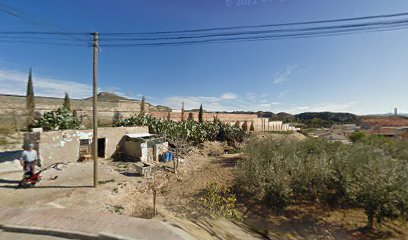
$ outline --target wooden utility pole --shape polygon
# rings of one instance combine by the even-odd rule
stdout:
[[[93,172],[94,182],[95,189],[98,185],[98,138],[97,131],[98,125],[97,98],[97,75],[98,53],[98,33],[94,31],[93,36],[93,150],[94,174]]]

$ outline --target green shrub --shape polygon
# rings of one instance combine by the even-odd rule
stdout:
[[[408,215],[408,156],[406,148],[407,143],[395,141],[391,144],[382,144],[372,141],[350,145],[346,145],[339,143],[330,143],[326,141],[317,139],[309,139],[302,141],[279,139],[268,137],[260,139],[255,137],[248,140],[244,152],[246,156],[245,161],[241,161],[238,166],[237,177],[237,184],[242,190],[250,193],[254,196],[265,200],[274,210],[281,211],[289,204],[299,201],[324,202],[338,204],[345,204],[363,207],[367,215],[369,227],[373,227],[374,220],[380,221],[387,217],[391,218]]]
[[[73,129],[77,129],[80,127],[82,120],[80,117],[74,116],[73,112],[68,109],[64,107],[62,107],[54,111],[46,112],[43,115],[40,119],[36,120],[35,127],[41,127],[45,130],[58,130]]]
[[[373,228],[375,219],[380,224],[382,219],[387,217],[392,218],[402,216],[407,214],[408,188],[407,189],[408,177],[408,161],[401,159],[395,159],[384,150],[367,145],[357,145],[349,150],[349,154],[344,154],[343,167],[342,171],[337,174],[344,180],[343,185],[350,202],[354,203],[363,207],[367,216],[369,228]]]
[[[204,195],[200,198],[199,202],[209,211],[212,216],[216,218],[221,217],[230,218],[236,220],[242,220],[242,213],[236,209],[236,203],[237,200],[235,194],[232,193],[230,189],[222,186],[216,183],[209,183],[204,191]]]
[[[366,134],[364,132],[356,131],[357,132],[353,132],[349,137],[351,141],[355,143],[356,142],[360,141],[366,137]]]
[[[163,119],[159,119],[148,116],[133,117],[126,119],[122,119],[112,126],[148,126],[150,133],[165,135],[169,140],[184,139],[197,144],[206,141],[225,141],[229,142],[240,141],[244,141],[245,133],[242,129],[218,122],[215,123],[211,122],[202,122],[202,123],[186,120],[188,121],[176,122]]]

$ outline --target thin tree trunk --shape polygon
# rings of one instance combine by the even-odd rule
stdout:
[[[375,229],[374,228],[374,211],[372,210],[368,210],[370,211],[367,211],[368,224],[368,228],[371,230]]]

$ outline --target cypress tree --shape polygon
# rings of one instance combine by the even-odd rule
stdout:
[[[199,122],[202,123],[203,121],[203,110],[202,103],[200,106],[198,118]]]
[[[69,96],[67,92],[65,92],[64,103],[63,102],[63,107],[69,110],[71,110],[70,101],[70,100]]]
[[[254,123],[252,120],[250,127],[250,131],[255,131],[254,124]]]
[[[243,131],[247,132],[248,130],[248,123],[249,122],[245,121],[244,122],[242,125],[242,127]]]
[[[186,120],[190,121],[194,121],[194,115],[191,111],[188,116],[188,119]]]
[[[32,70],[30,67],[28,81],[27,86],[26,101],[27,121],[27,128],[29,129],[33,127],[35,118],[35,109],[34,94],[33,85],[32,74]]]
[[[241,128],[241,126],[240,121],[236,121],[236,124],[235,122],[234,127]]]
[[[184,102],[182,102],[181,116],[181,121],[184,121],[184,111],[185,113],[184,108]]]
[[[144,116],[145,114],[145,100],[146,100],[145,96],[142,96],[141,102],[140,105],[140,111],[139,116]]]

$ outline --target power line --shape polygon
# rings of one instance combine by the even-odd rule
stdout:
[[[150,32],[151,36],[139,36],[133,37],[137,33],[107,33],[101,34],[99,46],[106,47],[147,47],[170,46],[180,46],[200,44],[222,43],[231,42],[254,41],[289,39],[320,37],[343,35],[347,35],[355,33],[372,32],[381,32],[386,31],[399,30],[408,28],[408,14],[407,12],[392,14],[371,16],[365,17],[337,19],[316,21],[289,23],[249,26],[243,26],[224,28],[213,28],[160,32]],[[52,41],[44,44],[66,44],[69,39],[62,39],[57,37],[61,32],[42,32],[4,31],[0,33],[0,37],[5,43],[8,39],[11,42],[19,40],[21,42],[34,43],[36,42],[27,40],[45,40]],[[79,39],[82,43],[89,42],[90,33],[71,32],[62,32],[62,33],[77,36],[88,36],[88,40],[84,39]],[[282,26],[298,26],[288,28]],[[161,33],[169,33],[172,35],[165,35]],[[307,25],[307,27],[299,27],[302,25]]]
[[[272,35],[253,37],[227,38],[214,39],[206,40],[194,41],[172,42],[145,43],[111,44],[100,44],[101,47],[153,47],[174,46],[197,45],[205,44],[218,43],[236,42],[257,41],[275,40],[292,39],[307,38],[326,37],[330,36],[347,35],[354,34],[357,32],[354,30],[349,30],[340,32],[338,31],[324,32],[317,34],[306,33],[298,34],[292,34]],[[363,30],[359,30],[360,33],[365,32],[379,32],[395,30],[407,29],[408,26],[398,27],[394,27],[391,29],[379,29],[373,30],[367,29]]]
[[[4,12],[5,13],[18,18],[22,20],[41,27],[45,28],[54,32],[68,37],[74,39],[81,41],[83,40],[66,32],[68,29],[64,29],[62,30],[64,31],[58,30],[63,28],[52,24],[46,24],[42,23],[27,15],[19,12],[18,10],[7,5],[3,3],[0,3],[0,11]]]
[[[11,35],[9,34],[18,35],[58,35],[62,34],[60,32],[56,32],[32,31],[0,31],[0,35]],[[87,36],[91,36],[91,33],[87,32],[64,32],[64,34],[74,35]]]
[[[10,35],[1,35],[0,33],[0,39],[26,39],[33,40],[31,39],[38,40],[49,40],[62,41],[66,42],[67,41],[73,41],[72,39],[62,38],[63,37],[54,36],[50,37],[36,36],[28,36]],[[81,39],[82,42],[88,42],[89,44],[89,40],[85,40]]]
[[[109,36],[122,35],[141,35],[170,34],[189,33],[193,33],[210,31],[231,30],[250,28],[261,28],[274,27],[291,26],[302,25],[321,24],[341,22],[357,21],[362,20],[369,20],[383,18],[392,18],[399,17],[408,16],[408,12],[402,12],[400,13],[390,14],[376,15],[361,17],[347,18],[335,19],[321,20],[315,21],[295,22],[275,24],[251,25],[244,26],[226,27],[211,28],[197,29],[184,30],[168,31],[144,32],[105,32],[107,33],[101,32],[100,34]]]
[[[408,23],[408,19],[404,19],[402,20],[386,21],[365,23],[338,25],[303,28],[275,29],[251,31],[229,32],[209,34],[193,35],[186,35],[167,37],[133,38],[101,38],[100,41],[146,41],[169,40],[194,39],[206,38],[217,37],[236,36],[247,35],[256,35],[272,33],[297,32],[301,32],[316,31],[314,32],[329,30],[337,30],[357,28],[368,27],[376,27],[389,26]]]
[[[8,43],[19,44],[24,44],[49,45],[69,46],[80,46],[78,47],[91,46],[88,44],[70,43],[57,42],[39,41],[32,41],[18,40],[14,40],[12,41],[0,39],[0,43],[5,43],[10,44]]]
[[[271,40],[295,38],[304,38],[330,36],[350,34],[352,33],[388,31],[408,28],[408,19],[406,20],[369,24],[353,25],[352,27],[346,26],[339,26],[315,30],[303,31],[295,31],[284,33],[278,32],[278,34],[264,34],[264,33],[252,35],[240,34],[242,35],[223,35],[223,37],[209,37],[205,39],[194,39],[186,41],[179,41],[175,40],[169,41],[135,41],[131,43],[110,43],[112,44],[101,43],[100,46],[107,47],[136,47],[169,46],[177,46],[199,44],[201,44],[244,41]]]

